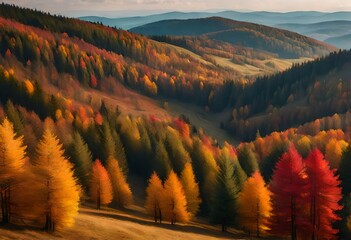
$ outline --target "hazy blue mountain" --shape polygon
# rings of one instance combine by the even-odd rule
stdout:
[[[311,24],[297,24],[293,23],[285,24],[280,24],[276,25],[276,27],[296,32],[305,35],[316,38],[316,39],[324,41],[325,40],[332,37],[341,36],[346,34],[351,33],[351,21],[326,21],[328,22],[323,22]]]
[[[307,37],[290,31],[253,23],[239,21],[218,17],[212,17],[208,18],[180,20],[165,20],[147,24],[129,30],[139,34],[151,36],[158,36],[162,35],[173,36],[194,36],[216,40],[228,43],[235,45],[253,48],[276,54],[283,58],[293,58],[303,56],[303,52],[317,50],[310,55],[318,54],[316,55],[322,55],[334,50],[331,46]],[[301,46],[298,48],[295,46]]]
[[[234,20],[252,22],[272,26],[279,24],[292,23],[308,24],[329,21],[344,20],[351,21],[351,12],[343,12],[327,13],[312,11],[300,11],[283,13],[275,12],[248,12],[226,11],[212,13],[208,12],[172,12],[139,17],[111,18],[107,18],[95,16],[87,16],[79,18],[81,19],[94,22],[101,22],[106,25],[124,29],[129,29],[146,24],[162,20],[177,19],[189,19],[210,17],[215,16],[227,18]]]
[[[284,24],[280,24],[276,25],[276,27],[296,32],[316,39],[322,41],[326,41],[326,42],[335,46],[339,48],[349,48],[350,44],[348,38],[343,36],[351,34],[351,21],[328,21],[326,22],[322,22],[311,24],[298,24],[294,23]]]
[[[329,38],[325,40],[325,42],[331,44],[335,46],[339,46],[341,48],[347,49],[351,49],[351,34],[347,34],[342,36]]]
[[[110,18],[95,16],[88,16],[80,17],[80,19],[87,21],[96,22],[100,22],[105,25],[119,28],[128,30],[129,29],[146,24],[158,21],[170,19],[178,19],[201,18],[208,17],[216,15],[214,13],[198,12],[191,12],[187,13],[181,12],[170,12],[168,13],[158,14],[147,16],[138,17],[138,16],[134,17],[116,18]]]

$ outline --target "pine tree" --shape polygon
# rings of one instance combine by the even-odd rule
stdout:
[[[101,205],[105,205],[110,204],[113,198],[113,194],[111,182],[108,173],[101,163],[100,160],[95,160],[94,164],[93,164],[89,191],[90,189],[90,196],[92,201],[96,202],[97,208],[97,209],[101,209]]]
[[[243,147],[239,149],[238,153],[238,157],[240,164],[247,175],[247,176],[251,176],[254,171],[258,170],[258,163],[256,157],[253,152],[249,147],[248,145],[244,145]]]
[[[128,170],[129,172],[128,166],[127,159],[124,147],[121,139],[119,135],[116,131],[117,130],[112,130],[112,135],[115,141],[115,156],[119,163],[119,165],[121,168],[124,174],[124,175],[128,175]]]
[[[73,136],[73,142],[69,152],[70,154],[72,163],[74,164],[75,174],[79,180],[79,181],[85,190],[87,190],[89,184],[89,180],[91,171],[92,163],[92,155],[87,145],[82,138],[78,132],[76,132]]]
[[[168,153],[171,160],[174,171],[178,174],[182,171],[186,163],[191,161],[189,154],[184,147],[180,136],[179,133],[172,129],[167,132],[167,135],[165,145]]]
[[[274,148],[271,152],[260,164],[260,170],[262,175],[267,183],[270,181],[271,181],[272,175],[277,162],[279,161],[281,157],[287,150],[283,145],[282,147],[278,147]]]
[[[42,201],[40,205],[42,206],[43,216],[45,216],[45,229],[48,231],[53,231],[57,228],[62,228],[72,226],[74,223],[74,219],[78,212],[80,189],[74,176],[72,164],[64,157],[64,152],[58,139],[47,129],[44,133],[42,138],[38,144],[36,157],[33,163],[35,167],[35,171],[40,175]]]
[[[240,162],[239,161],[235,150],[232,146],[227,143],[226,142],[223,148],[222,147],[222,152],[225,152],[229,158],[233,163],[234,173],[233,173],[235,177],[237,188],[238,186],[238,190],[240,190],[245,182],[247,178],[247,174],[246,173],[241,166]]]
[[[187,205],[187,209],[191,216],[195,216],[199,209],[199,206],[201,202],[201,199],[199,195],[199,187],[197,182],[196,181],[192,166],[190,163],[186,163],[184,168],[181,174],[181,181],[184,191],[186,197]]]
[[[116,147],[115,142],[112,136],[111,131],[109,124],[105,121],[104,122],[102,127],[103,129],[103,133],[102,137],[103,145],[103,153],[104,155],[102,160],[105,163],[109,157],[116,157]]]
[[[6,223],[10,222],[11,214],[11,205],[13,205],[13,200],[14,200],[11,196],[11,194],[18,183],[17,177],[23,174],[25,162],[26,162],[25,151],[26,147],[23,146],[23,137],[16,137],[12,123],[11,123],[5,118],[0,126],[0,182],[1,200],[2,222]]]
[[[333,228],[333,223],[340,219],[335,213],[343,208],[339,205],[339,201],[342,199],[342,191],[340,185],[341,183],[335,175],[336,170],[331,170],[328,161],[325,160],[323,155],[317,148],[309,154],[305,162],[306,164],[306,169],[308,176],[309,185],[308,186],[308,196],[310,200],[310,219],[312,239],[330,239],[335,238],[335,234],[339,231]]]
[[[340,233],[340,237],[344,239],[350,239],[351,237],[351,170],[350,172],[351,166],[351,147],[350,145],[343,151],[341,161],[338,170],[339,173],[342,186],[343,197],[342,204],[344,207],[340,212],[339,214],[342,219],[339,224]]]
[[[238,205],[238,212],[239,224],[250,233],[256,232],[257,237],[259,237],[261,233],[265,233],[269,228],[269,219],[271,216],[272,207],[271,204],[271,194],[266,185],[260,173],[257,171],[253,173],[253,174],[244,184],[242,190],[239,195],[237,203]]]
[[[162,183],[156,172],[153,172],[152,176],[150,177],[148,186],[146,190],[147,197],[146,199],[145,208],[149,215],[151,215],[154,217],[155,223],[159,220],[161,224],[163,218],[162,217],[162,209],[161,207],[164,200],[164,189],[162,185]]]
[[[23,134],[24,127],[20,114],[12,102],[12,101],[8,100],[6,104],[6,111],[8,119],[12,122],[13,126],[13,127],[18,134]]]
[[[200,185],[200,194],[202,197],[201,211],[208,212],[212,204],[211,201],[212,193],[213,193],[216,180],[216,176],[218,171],[218,167],[213,153],[209,148],[204,145],[200,139],[195,139],[193,144],[192,157],[194,169],[195,177],[199,181]]]
[[[307,216],[306,213],[307,176],[301,156],[299,154],[293,145],[292,145],[287,152],[282,155],[281,159],[277,162],[275,170],[273,172],[272,180],[270,185],[270,189],[272,193],[272,204],[273,208],[272,223],[272,232],[281,235],[287,235],[291,234],[291,239],[296,240],[297,238],[297,230],[302,231],[305,229]]]
[[[168,176],[164,184],[164,192],[165,196],[161,206],[163,213],[164,219],[165,219],[171,222],[171,224],[175,224],[177,222],[186,222],[190,219],[189,213],[187,210],[187,206],[186,197],[182,185],[173,169]]]
[[[115,202],[118,206],[119,207],[123,208],[131,204],[132,202],[132,193],[130,188],[126,180],[126,178],[122,170],[119,165],[118,161],[111,157],[107,160],[107,171],[108,171],[112,186],[113,192],[113,202]]]
[[[348,196],[351,192],[351,170],[350,172],[351,166],[351,147],[350,145],[343,151],[341,160],[340,165],[338,169],[338,171],[340,175],[340,179],[342,182],[342,188],[343,194],[344,196]]]
[[[165,180],[167,177],[172,168],[171,169],[171,165],[167,151],[164,145],[163,141],[158,141],[156,145],[154,159],[152,167],[155,170],[162,180]]]
[[[227,151],[223,151],[219,159],[219,166],[220,168],[216,178],[216,183],[213,192],[213,199],[211,207],[212,208],[210,214],[211,222],[221,224],[223,232],[227,231],[227,227],[234,222],[235,218],[236,208],[236,201],[238,192],[238,188],[236,185],[236,180],[234,174],[234,169],[233,162],[231,161]]]

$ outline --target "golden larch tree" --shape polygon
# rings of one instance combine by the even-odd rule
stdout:
[[[148,186],[146,190],[147,197],[146,199],[145,208],[148,214],[154,217],[155,223],[159,220],[161,224],[162,220],[162,211],[161,207],[164,197],[164,189],[162,185],[162,183],[159,177],[156,172],[153,172],[153,173],[148,182]]]
[[[184,191],[186,197],[187,205],[187,209],[191,216],[195,216],[199,209],[199,206],[201,202],[198,183],[196,181],[195,177],[191,163],[186,163],[184,168],[181,174],[181,181]]]
[[[90,185],[90,194],[91,200],[93,200],[97,205],[97,209],[100,209],[101,205],[105,205],[110,204],[113,198],[113,194],[111,182],[107,171],[101,163],[100,160],[96,160],[93,165],[91,178]]]
[[[334,168],[338,168],[339,165],[341,160],[342,153],[346,147],[349,145],[343,140],[338,140],[333,138],[331,139],[330,139],[326,146],[325,157],[330,163],[331,167]]]
[[[266,185],[260,173],[257,171],[253,173],[253,174],[243,185],[242,191],[239,194],[237,202],[238,206],[239,224],[246,230],[250,233],[256,232],[257,237],[259,237],[261,233],[265,233],[269,228],[269,219],[271,215],[272,208],[271,203],[271,194]]]
[[[81,188],[77,183],[77,179],[74,177],[73,166],[64,156],[63,146],[56,137],[52,134],[50,130],[45,130],[43,135],[37,147],[36,157],[33,162],[34,168],[39,178],[41,193],[40,191],[41,200],[40,204],[42,213],[41,216],[45,217],[45,229],[48,231],[55,231],[53,230],[73,226],[75,218],[78,213],[79,201]]]
[[[24,166],[26,161],[25,152],[26,147],[23,146],[23,137],[16,137],[14,130],[13,124],[5,118],[0,126],[0,186],[1,200],[2,222],[7,224],[10,220],[11,214],[11,204],[12,206],[15,199],[11,198],[11,193],[13,193],[18,185],[18,176],[22,175],[24,170]]]
[[[126,178],[124,174],[122,169],[121,169],[117,160],[112,157],[109,157],[107,161],[107,171],[108,171],[112,186],[113,192],[113,202],[114,202],[120,207],[125,207],[131,204],[133,200],[132,193],[132,192],[126,180]]]
[[[187,210],[187,203],[185,194],[181,183],[176,173],[172,170],[168,176],[164,184],[164,200],[161,208],[164,213],[164,219],[170,221],[172,225],[178,222],[187,222],[191,216]]]

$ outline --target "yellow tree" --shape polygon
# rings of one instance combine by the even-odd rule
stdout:
[[[189,220],[190,216],[187,210],[187,203],[184,191],[182,185],[173,169],[168,176],[164,184],[164,191],[165,197],[162,205],[162,209],[164,213],[164,219],[169,220],[173,225],[177,222],[185,222]]]
[[[15,189],[18,184],[18,176],[22,175],[24,170],[24,166],[26,161],[25,152],[26,147],[23,146],[23,137],[16,137],[13,126],[7,119],[5,119],[0,126],[0,182],[1,200],[2,222],[6,223],[10,221],[11,213],[11,206],[14,200],[11,196],[11,194]]]
[[[93,201],[97,203],[97,209],[100,209],[101,205],[105,205],[110,203],[111,202],[113,198],[111,181],[110,180],[108,173],[101,163],[100,160],[96,160],[93,165],[90,186],[89,191],[90,189],[90,196]]]
[[[332,168],[338,168],[338,167],[340,163],[343,150],[349,145],[343,140],[339,140],[339,141],[333,138],[329,140],[326,146],[326,149],[325,158],[329,161]]]
[[[269,229],[268,225],[271,214],[272,208],[270,198],[271,200],[271,194],[266,185],[260,173],[257,171],[253,173],[253,174],[244,184],[242,190],[239,195],[237,202],[238,206],[239,224],[251,234],[252,232],[256,232],[257,237],[259,237],[260,233],[263,233]]]
[[[156,172],[153,172],[152,176],[150,177],[148,186],[146,190],[147,197],[146,199],[145,208],[148,214],[154,216],[155,223],[156,222],[157,222],[159,218],[161,224],[162,220],[162,211],[161,206],[163,201],[164,195],[164,191],[161,180],[160,179]]]
[[[118,161],[112,157],[109,157],[107,161],[107,171],[108,171],[112,186],[113,192],[113,201],[120,207],[125,207],[131,204],[133,199],[132,198],[132,193],[130,188],[126,180],[126,178],[122,170],[119,165]]]
[[[199,188],[198,184],[195,179],[195,177],[192,166],[190,163],[186,163],[184,168],[181,174],[181,181],[184,191],[186,197],[187,205],[187,209],[189,213],[193,216],[195,216],[199,209],[199,206],[201,202],[201,198],[199,196]]]
[[[77,183],[77,179],[74,177],[73,166],[64,156],[64,152],[59,141],[49,130],[45,130],[41,140],[38,144],[36,157],[33,162],[34,168],[39,178],[41,193],[40,191],[41,200],[40,204],[42,213],[41,216],[45,217],[45,229],[48,231],[53,231],[57,228],[59,229],[71,226],[74,224],[74,220],[78,212],[80,192],[80,187]]]

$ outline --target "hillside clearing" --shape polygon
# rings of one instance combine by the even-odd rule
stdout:
[[[237,231],[232,231],[229,233],[221,233],[218,228],[213,227],[203,223],[195,222],[191,222],[186,225],[178,224],[173,226],[168,223],[156,224],[139,209],[129,210],[122,212],[108,209],[99,211],[88,207],[82,207],[78,216],[74,227],[60,232],[56,232],[53,234],[49,234],[37,229],[31,228],[26,228],[14,227],[8,228],[0,227],[0,239],[21,239],[25,240],[36,239],[102,239],[145,240],[150,239],[154,240],[181,239],[207,240],[216,239],[246,239],[245,235],[241,232]]]

